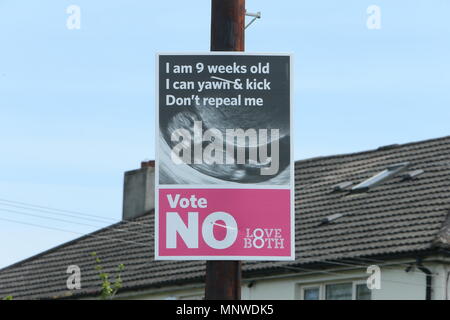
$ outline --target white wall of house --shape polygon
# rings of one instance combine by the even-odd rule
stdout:
[[[366,285],[369,275],[364,268],[353,270],[338,270],[337,268],[318,271],[314,274],[303,275],[294,273],[281,276],[270,276],[244,280],[242,287],[242,300],[280,300],[303,299],[304,288],[320,288],[320,296],[325,299],[326,285],[352,283],[353,300],[356,298],[356,285]],[[416,267],[407,272],[405,270],[411,261],[398,261],[388,266],[381,266],[381,276],[380,289],[371,289],[371,300],[424,300],[426,293],[426,275]],[[203,284],[199,284],[163,288],[146,292],[125,295],[118,298],[145,299],[202,299],[204,292]],[[450,264],[436,263],[425,263],[423,264],[433,272],[432,288],[432,299],[441,300],[450,298],[449,291],[448,277],[450,270]]]
[[[433,299],[438,300],[450,300],[450,264],[435,264],[432,269],[433,273],[433,279],[432,283],[433,291],[432,295]]]
[[[424,273],[416,269],[409,272],[405,271],[406,266],[401,267],[389,268],[382,268],[381,287],[379,290],[372,290],[372,298],[375,300],[395,300],[399,299],[404,300],[424,300],[426,296],[426,277]]]

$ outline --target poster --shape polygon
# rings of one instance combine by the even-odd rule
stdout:
[[[156,149],[155,260],[291,260],[295,259],[293,190],[294,184],[292,146],[291,56],[284,54],[267,54],[225,53],[221,52],[197,54],[157,54]]]

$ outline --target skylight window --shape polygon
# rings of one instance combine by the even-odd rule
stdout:
[[[415,170],[407,173],[404,175],[404,179],[407,180],[415,179],[418,176],[424,173],[424,170],[418,169],[420,170]]]
[[[406,169],[409,165],[408,161],[403,163],[401,163],[390,166],[386,169],[382,171],[374,176],[364,181],[352,188],[352,191],[363,191],[376,186]]]
[[[350,186],[354,184],[350,181],[347,181],[340,183],[334,186],[333,185],[333,190],[336,191],[343,191],[350,187]]]
[[[327,217],[321,220],[320,225],[322,225],[330,223],[344,216],[343,214],[337,213],[339,214],[334,214]]]

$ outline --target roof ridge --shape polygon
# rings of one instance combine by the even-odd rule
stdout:
[[[377,152],[387,150],[397,149],[408,146],[428,143],[436,141],[445,140],[450,140],[450,135],[441,137],[428,139],[410,142],[399,144],[392,144],[378,147],[378,148],[369,150],[352,152],[339,154],[330,155],[313,157],[304,159],[296,160],[295,163],[296,164],[313,161],[321,159],[329,159],[338,158],[357,155],[361,154],[365,154]]]
[[[82,235],[76,238],[58,245],[39,253],[24,259],[2,268],[0,268],[0,273],[7,270],[21,265],[29,261],[40,257],[70,245],[83,239],[91,237],[98,233],[102,232],[108,229],[113,228],[121,224],[126,224],[130,222],[137,220],[143,216],[140,216],[135,218],[126,220],[121,220],[117,222],[112,224],[96,230],[84,235]],[[154,211],[152,209],[150,212],[146,213],[146,215]]]

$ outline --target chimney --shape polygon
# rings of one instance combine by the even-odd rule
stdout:
[[[141,163],[141,168],[139,169],[125,172],[124,177],[123,209],[123,220],[130,220],[147,214],[154,209],[155,173],[155,161],[145,161]]]

